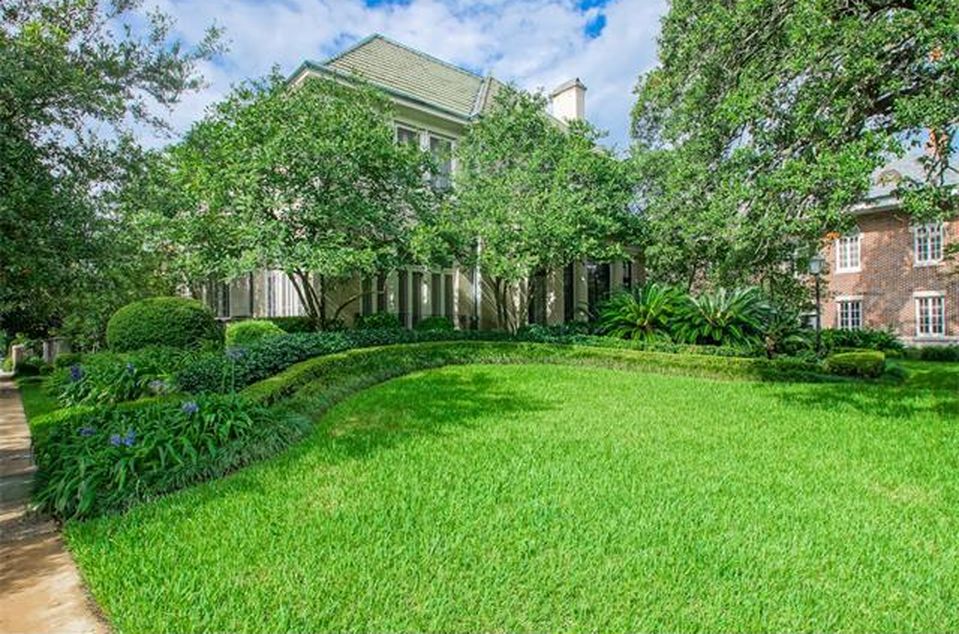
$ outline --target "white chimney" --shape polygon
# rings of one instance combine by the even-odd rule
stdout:
[[[550,94],[550,101],[552,108],[552,114],[559,119],[566,122],[585,118],[585,97],[586,87],[578,78],[567,81],[555,88]]]

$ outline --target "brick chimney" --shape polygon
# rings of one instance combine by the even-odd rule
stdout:
[[[559,119],[566,122],[585,118],[585,99],[586,87],[578,78],[567,81],[555,88],[549,95],[553,115]]]

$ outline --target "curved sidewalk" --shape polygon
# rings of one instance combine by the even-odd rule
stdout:
[[[96,617],[92,602],[86,594],[73,560],[65,548],[54,522],[27,513],[27,506],[35,469],[30,452],[30,436],[19,393],[11,379],[0,377],[0,633],[9,634],[52,632],[63,633],[107,633],[107,627]]]

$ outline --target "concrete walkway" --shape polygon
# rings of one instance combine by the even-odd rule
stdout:
[[[30,452],[30,436],[17,388],[10,378],[0,377],[0,634],[40,633],[45,632],[70,633],[104,633],[108,630],[95,614],[95,608],[86,594],[72,559],[65,549],[56,524],[28,513],[27,508],[35,469]]]

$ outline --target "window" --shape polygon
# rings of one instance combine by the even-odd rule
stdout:
[[[396,129],[396,141],[400,144],[419,146],[419,133],[412,129],[399,126]]]
[[[837,272],[852,272],[860,270],[861,235],[857,229],[854,233],[848,234],[837,239],[836,244],[836,268]]]
[[[857,330],[862,328],[862,299],[841,299],[837,302],[838,310],[838,324],[840,329],[849,330]]]
[[[448,189],[451,185],[452,161],[452,142],[445,138],[430,136],[429,143],[429,150],[436,164],[436,168],[435,172],[432,176],[432,181],[435,188],[443,190]]]
[[[943,225],[940,223],[932,223],[918,226],[913,229],[914,237],[915,265],[929,265],[939,263],[943,257]]]
[[[928,294],[916,297],[917,336],[924,336],[933,337],[945,335],[945,297],[941,294]]]

